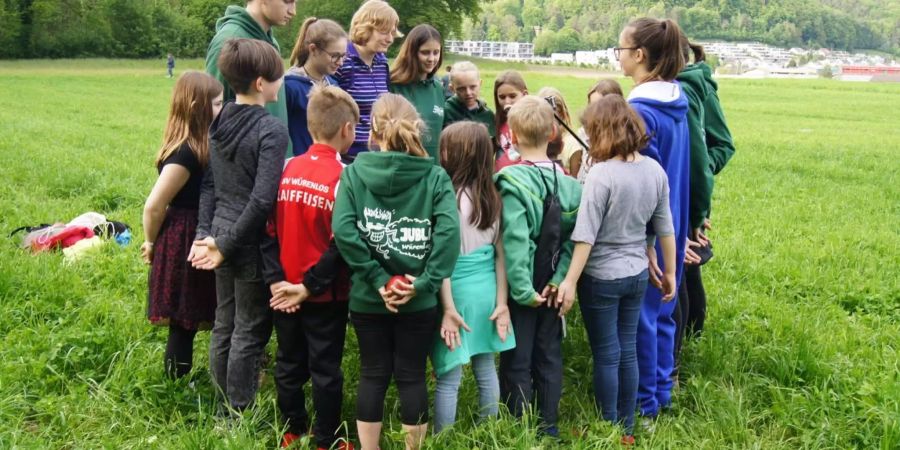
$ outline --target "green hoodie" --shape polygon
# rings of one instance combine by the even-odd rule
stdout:
[[[545,183],[552,188],[555,176],[547,169],[525,164],[519,164],[505,167],[493,177],[501,196],[503,204],[502,215],[502,237],[505,256],[510,298],[523,305],[532,305],[536,294],[533,285],[533,273],[534,257],[543,219],[543,202],[547,192]],[[581,198],[582,186],[574,179],[558,172],[557,178],[559,185],[558,195],[562,212],[561,223],[561,237],[563,244],[558,267],[549,284],[558,286],[565,277],[572,257],[573,243],[570,239],[575,224]]]
[[[734,152],[731,136],[723,117],[716,92],[717,86],[709,66],[703,63],[687,65],[677,77],[689,101],[688,124],[690,135],[690,194],[689,221],[692,229],[700,228],[710,213],[714,181],[713,177],[724,165]]]
[[[350,299],[350,311],[389,314],[377,290],[386,284],[391,276],[408,274],[418,277],[413,284],[417,294],[408,304],[399,307],[400,313],[420,311],[436,306],[442,280],[451,276],[459,253],[460,241],[456,199],[449,176],[429,158],[417,157],[398,152],[363,152],[342,173],[333,213],[333,232],[339,251],[353,272]]]
[[[255,20],[243,7],[232,5],[226,8],[224,16],[219,19],[216,24],[216,33],[210,42],[206,56],[206,72],[220,81],[224,87],[223,97],[226,102],[235,99],[235,94],[219,70],[217,64],[223,44],[228,40],[234,38],[249,38],[268,42],[280,53],[280,47],[271,31],[265,32]],[[277,101],[266,104],[266,110],[288,126],[285,91],[283,84],[279,89]],[[290,140],[286,152],[286,157],[293,157]]]
[[[440,163],[438,152],[440,134],[442,130],[444,121],[444,106],[445,100],[443,87],[440,81],[432,77],[425,80],[417,81],[407,84],[391,84],[389,88],[391,92],[402,96],[412,103],[423,121],[426,129],[422,136],[422,142],[426,152],[434,159],[435,165]]]
[[[497,134],[496,129],[494,112],[488,108],[484,101],[478,100],[477,107],[473,110],[469,110],[456,95],[454,95],[446,100],[444,108],[444,120],[443,127],[445,128],[454,122],[466,120],[473,121],[484,124],[487,127],[492,140],[496,141]]]

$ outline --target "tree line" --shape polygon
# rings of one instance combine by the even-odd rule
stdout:
[[[25,58],[69,58],[92,57],[139,58],[161,57],[171,52],[180,57],[202,57],[214,32],[215,23],[229,4],[244,5],[243,0],[0,0],[0,59]],[[445,35],[461,32],[463,17],[477,17],[481,6],[479,0],[391,0],[391,4],[401,15],[401,30],[407,30],[420,23],[431,23]],[[274,30],[285,57],[289,54],[303,19],[310,16],[331,18],[347,26],[354,12],[364,0],[297,0],[297,17],[287,26]]]
[[[464,23],[463,39],[534,42],[536,54],[546,55],[550,53],[613,47],[617,43],[619,32],[631,19],[642,16],[676,19],[691,39],[753,40],[783,47],[821,47],[846,50],[873,49],[900,55],[900,2],[876,0],[497,0],[483,3],[484,12],[477,19]]]

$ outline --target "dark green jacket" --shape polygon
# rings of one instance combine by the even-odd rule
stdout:
[[[706,143],[710,158],[711,167],[714,174],[719,173],[735,153],[735,148],[732,137],[724,116],[717,92],[717,83],[712,77],[712,69],[704,63],[693,65],[700,67],[704,74],[704,79],[709,86],[708,94],[704,103],[704,127],[706,134]]]
[[[377,289],[385,285],[391,276],[409,274],[417,277],[414,283],[417,294],[409,303],[399,307],[400,313],[424,310],[438,305],[438,292],[443,279],[451,277],[460,249],[459,222],[455,195],[449,176],[429,158],[417,157],[398,152],[373,151],[360,153],[354,162],[343,171],[333,211],[333,233],[339,251],[353,272],[350,299],[350,311],[369,313],[388,313]]]
[[[496,141],[497,134],[495,122],[495,116],[493,111],[489,109],[484,101],[478,99],[478,106],[473,110],[469,110],[459,99],[456,95],[454,95],[446,100],[444,108],[444,120],[443,127],[445,128],[454,122],[467,120],[484,124],[488,129],[492,141]]]
[[[217,64],[222,46],[228,40],[234,38],[249,38],[268,42],[280,53],[280,48],[271,30],[265,32],[243,7],[232,5],[226,8],[224,16],[219,19],[216,24],[216,33],[210,42],[206,55],[206,72],[220,81],[224,87],[223,97],[226,102],[235,99],[235,94],[219,70]],[[287,127],[288,123],[284,86],[282,85],[278,93],[277,101],[266,105],[266,109],[269,113],[283,122]],[[293,157],[290,141],[286,150],[286,157]]]
[[[519,164],[505,167],[493,177],[501,196],[503,204],[501,228],[510,298],[522,305],[531,305],[536,293],[533,286],[533,273],[534,257],[543,220],[543,201],[548,192],[546,186],[553,186],[554,176],[550,170],[524,164]],[[558,195],[562,212],[561,221],[561,238],[563,244],[557,269],[549,284],[558,286],[565,277],[571,260],[574,245],[570,238],[575,225],[581,198],[581,186],[574,178],[558,173],[556,178],[559,184]]]
[[[443,87],[440,81],[434,78],[427,79],[403,85],[393,84],[389,87],[391,92],[402,96],[411,102],[415,107],[426,128],[422,136],[422,143],[427,153],[435,160],[435,164],[439,164],[438,148],[440,135],[443,128],[445,110],[444,106],[445,100]]]

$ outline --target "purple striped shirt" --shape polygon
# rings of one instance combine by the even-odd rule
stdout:
[[[388,92],[389,80],[389,72],[388,59],[384,53],[376,53],[371,68],[360,57],[353,43],[348,43],[347,57],[334,76],[339,86],[351,95],[358,105],[360,112],[360,120],[356,128],[356,138],[348,153],[349,157],[354,158],[358,154],[369,149],[368,141],[370,132],[372,106],[380,95]]]

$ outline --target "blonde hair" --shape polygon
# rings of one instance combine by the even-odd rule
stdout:
[[[386,150],[404,152],[414,156],[424,157],[428,156],[421,142],[421,135],[424,125],[415,108],[410,102],[400,95],[386,93],[381,95],[372,107],[371,116],[371,135],[379,142],[387,146]]]
[[[351,20],[350,27],[350,39],[352,43],[359,45],[365,45],[371,38],[375,30],[386,32],[394,32],[396,37],[401,37],[404,35],[397,30],[399,23],[399,17],[397,13],[386,1],[380,0],[368,0],[355,12]]]
[[[173,93],[167,122],[162,145],[157,154],[156,165],[160,164],[178,150],[180,146],[186,143],[204,167],[208,160],[208,131],[213,119],[212,101],[223,92],[223,85],[216,79],[202,72],[194,71],[187,71],[177,80]]]
[[[346,38],[347,34],[340,25],[333,21],[328,19],[319,19],[315,17],[310,17],[303,22],[290,58],[290,65],[299,67],[304,65],[308,59],[310,54],[310,45],[314,45],[319,49],[323,51],[331,43],[341,38]]]
[[[476,76],[480,75],[479,70],[475,64],[469,61],[459,61],[451,66],[450,76],[451,84],[455,80],[458,74],[465,73],[469,73],[474,72]]]
[[[518,100],[510,109],[508,115],[508,121],[511,132],[515,134],[520,143],[527,146],[538,146],[548,142],[553,132],[554,116],[554,110],[547,101],[542,98],[532,95],[527,95]]]
[[[351,96],[345,91],[336,86],[317,86],[312,90],[307,107],[307,121],[310,134],[316,139],[322,138],[327,139],[334,138],[344,125],[349,122],[355,125],[359,122],[360,115],[358,106]]]

